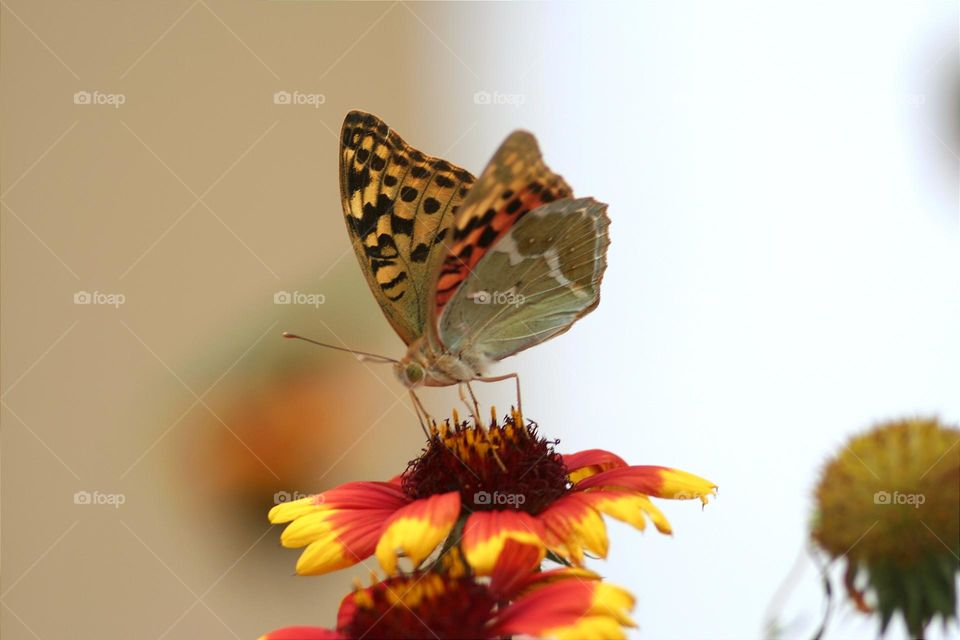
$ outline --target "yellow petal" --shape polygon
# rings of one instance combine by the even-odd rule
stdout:
[[[402,554],[409,558],[416,567],[432,553],[439,543],[446,539],[455,524],[460,512],[460,501],[458,492],[434,495],[422,500],[417,500],[397,511],[386,524],[385,529],[377,544],[375,554],[383,569],[389,574],[396,573],[398,557]]]
[[[703,504],[707,504],[709,496],[716,496],[717,485],[703,478],[681,470],[664,468],[661,472],[661,477],[663,483],[657,496],[662,498],[677,499],[699,499]]]

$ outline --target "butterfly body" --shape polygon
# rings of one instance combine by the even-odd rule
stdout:
[[[468,354],[454,354],[430,345],[424,337],[409,345],[407,353],[401,361],[395,365],[395,372],[401,383],[410,388],[424,386],[443,387],[470,381],[482,377],[485,373],[486,368],[490,363],[484,358]]]
[[[344,120],[341,149],[341,193],[348,232],[368,283],[388,320],[407,345],[406,356],[394,366],[397,378],[408,388],[455,385],[482,378],[491,364],[561,334],[598,305],[608,243],[606,205],[589,198],[574,199],[569,185],[544,164],[534,136],[516,130],[501,145],[479,178],[444,160],[426,155],[407,144],[398,134],[373,115],[354,110]]]

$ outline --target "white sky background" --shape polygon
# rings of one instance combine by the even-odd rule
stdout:
[[[956,3],[805,4],[678,8],[676,4],[558,5],[525,16],[523,25],[504,25],[509,9],[486,14],[506,43],[523,28],[537,38],[544,58],[521,80],[511,46],[493,46],[481,83],[465,77],[466,86],[524,95],[524,105],[478,107],[485,129],[495,122],[498,134],[482,145],[476,136],[450,158],[474,167],[512,127],[534,129],[550,165],[568,179],[578,195],[592,195],[610,204],[612,244],[600,308],[568,334],[500,366],[523,374],[526,411],[568,451],[597,447],[612,449],[633,463],[675,466],[704,475],[720,485],[720,498],[702,511],[693,503],[661,503],[676,532],[673,539],[613,526],[611,560],[594,566],[638,595],[639,638],[760,638],[767,604],[790,570],[805,539],[812,489],[822,462],[848,437],[876,420],[919,413],[960,421],[960,223],[956,129],[947,122],[948,99],[957,95],[958,16]],[[809,638],[818,621],[823,600],[815,570],[809,563],[782,611],[787,637]],[[877,630],[841,605],[827,638],[873,638]]]

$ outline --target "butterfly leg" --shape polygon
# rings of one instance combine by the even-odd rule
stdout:
[[[471,385],[469,381],[464,383],[470,395],[475,412],[475,414],[477,421],[477,425],[481,424],[480,413],[480,408],[478,400]]]
[[[473,417],[476,425],[479,429],[481,425],[479,414],[479,406],[475,396],[469,386],[469,383],[461,382],[458,385],[458,392],[461,400],[464,404],[468,411]],[[465,387],[468,389],[473,400],[472,405],[468,401],[464,392]]]
[[[481,377],[476,380],[487,383],[507,380],[512,378],[515,379],[517,399],[517,410],[521,418],[523,414],[519,375],[516,373],[512,373],[501,376],[491,377]]]
[[[427,425],[430,421],[429,415],[425,409],[417,396],[412,389],[409,389],[409,393],[422,430],[429,441],[430,435]]]

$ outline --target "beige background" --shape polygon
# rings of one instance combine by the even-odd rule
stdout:
[[[332,356],[278,337],[286,329],[376,350],[398,349],[365,290],[341,222],[336,172],[337,134],[344,112],[360,105],[409,126],[405,134],[439,151],[461,136],[414,117],[418,55],[416,46],[434,38],[411,8],[404,5],[199,2],[137,3],[11,3],[3,4],[3,614],[3,638],[246,638],[292,622],[331,623],[337,601],[359,571],[310,580],[291,578],[296,553],[279,551],[276,528],[269,532],[265,516],[276,491],[315,491],[341,481],[398,472],[417,451],[419,431],[388,371],[369,372],[347,356]],[[286,289],[325,295],[323,308],[273,305],[273,294]],[[122,507],[73,504],[77,490],[124,495]],[[79,291],[123,294],[122,306],[75,305],[72,296]],[[321,107],[274,104],[277,90],[324,95]],[[73,103],[77,91],[124,95],[122,106]]]
[[[386,370],[279,338],[284,329],[397,357],[402,351],[363,282],[341,221],[336,171],[339,122],[351,107],[378,113],[414,145],[478,172],[506,132],[521,126],[535,131],[549,163],[581,194],[610,202],[612,242],[601,307],[566,335],[503,363],[495,373],[522,372],[526,411],[565,452],[601,446],[635,463],[677,466],[719,482],[722,497],[708,507],[660,503],[676,530],[673,538],[611,526],[611,561],[592,565],[637,595],[638,637],[687,639],[760,637],[771,614],[792,638],[810,638],[823,604],[817,571],[809,559],[781,608],[766,609],[803,547],[817,469],[847,436],[882,418],[919,413],[960,421],[960,307],[958,9],[956,2],[732,3],[355,3],[184,1],[148,3],[1,1],[0,10],[2,303],[2,560],[0,628],[4,638],[248,638],[289,623],[333,625],[337,601],[367,565],[315,579],[293,576],[296,553],[282,549],[264,516],[278,495],[314,492],[348,480],[389,478],[415,456],[422,440],[400,387]],[[841,605],[834,638],[874,637],[874,625]],[[280,290],[326,296],[322,306],[273,304]],[[123,495],[123,506],[74,504],[81,491]],[[320,106],[274,104],[277,91],[324,96]],[[124,295],[121,306],[73,303],[82,291]],[[122,106],[73,103],[79,91],[125,97]],[[432,390],[423,397],[436,414],[448,411],[454,395]],[[505,408],[513,391],[491,384],[481,398]]]

